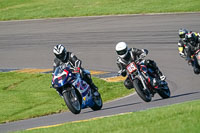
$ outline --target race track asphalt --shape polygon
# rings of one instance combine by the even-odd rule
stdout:
[[[129,47],[144,48],[148,49],[149,53],[147,57],[156,61],[158,66],[166,76],[173,97],[163,100],[157,95],[153,98],[152,102],[148,103],[143,102],[137,95],[132,95],[128,97],[104,104],[102,110],[93,112],[89,109],[85,109],[78,115],[74,115],[70,112],[63,113],[20,121],[2,124],[0,124],[0,132],[5,132],[25,129],[62,123],[72,121],[83,120],[91,118],[141,110],[193,100],[200,99],[200,88],[199,75],[194,74],[191,67],[187,65],[186,61],[179,56],[177,47],[178,37],[178,28],[186,28],[195,31],[200,32],[200,13],[187,13],[183,14],[165,14],[143,15],[108,16],[102,17],[63,18],[63,19],[32,20],[24,21],[14,21],[0,22],[0,69],[45,68],[52,68],[53,60],[54,56],[52,52],[53,46],[58,43],[62,43],[66,46],[68,50],[74,52],[83,62],[83,67],[90,70],[97,70],[113,72],[117,72],[115,46],[117,42],[124,41],[128,43]]]

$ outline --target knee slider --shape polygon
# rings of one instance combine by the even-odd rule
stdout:
[[[130,80],[126,80],[125,79],[124,84],[127,89],[130,89],[134,87],[132,82]]]

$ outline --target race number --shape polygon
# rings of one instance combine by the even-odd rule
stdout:
[[[130,63],[127,67],[128,72],[131,73],[137,70],[137,68],[134,62]]]

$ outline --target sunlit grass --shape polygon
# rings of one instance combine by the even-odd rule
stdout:
[[[0,0],[0,20],[14,20],[23,19],[46,18],[68,17],[81,16],[88,16],[101,15],[124,14],[130,14],[149,13],[153,13],[174,12],[192,12],[196,11],[196,12],[200,11],[200,1],[198,0],[142,0],[144,1],[136,0],[125,0],[127,1],[121,0],[80,0]]]
[[[56,92],[54,88],[50,88],[51,82],[51,74],[32,74],[24,73],[10,72],[5,73],[0,73],[1,80],[0,81],[0,102],[1,100],[0,109],[0,123],[11,121],[39,116],[65,111],[68,109],[63,100]],[[93,78],[95,84],[98,86],[104,102],[110,100],[129,94],[133,92],[133,90],[127,90],[121,82],[115,83],[109,83],[103,80],[97,78]]]
[[[57,132],[62,133],[68,132],[75,133],[89,133],[87,132],[96,133],[94,132],[101,133],[156,133],[198,133],[200,129],[200,100],[189,102],[188,102],[180,104],[177,104],[159,108],[151,109],[143,111],[130,113],[122,115],[115,116],[103,118],[98,118],[94,120],[92,120],[81,122],[77,122],[75,123],[71,122],[64,124],[61,126],[38,129],[26,131],[20,131],[17,133],[53,133]]]

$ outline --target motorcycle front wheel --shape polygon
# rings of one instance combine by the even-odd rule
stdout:
[[[70,111],[74,114],[79,114],[81,111],[81,105],[79,101],[78,94],[77,96],[76,92],[74,88],[68,88],[66,92],[65,90],[63,93],[64,100],[66,104]]]
[[[146,102],[150,102],[152,98],[150,93],[148,89],[145,89],[145,91],[141,81],[138,79],[134,79],[133,83],[136,91],[137,93],[140,97],[142,99]]]

